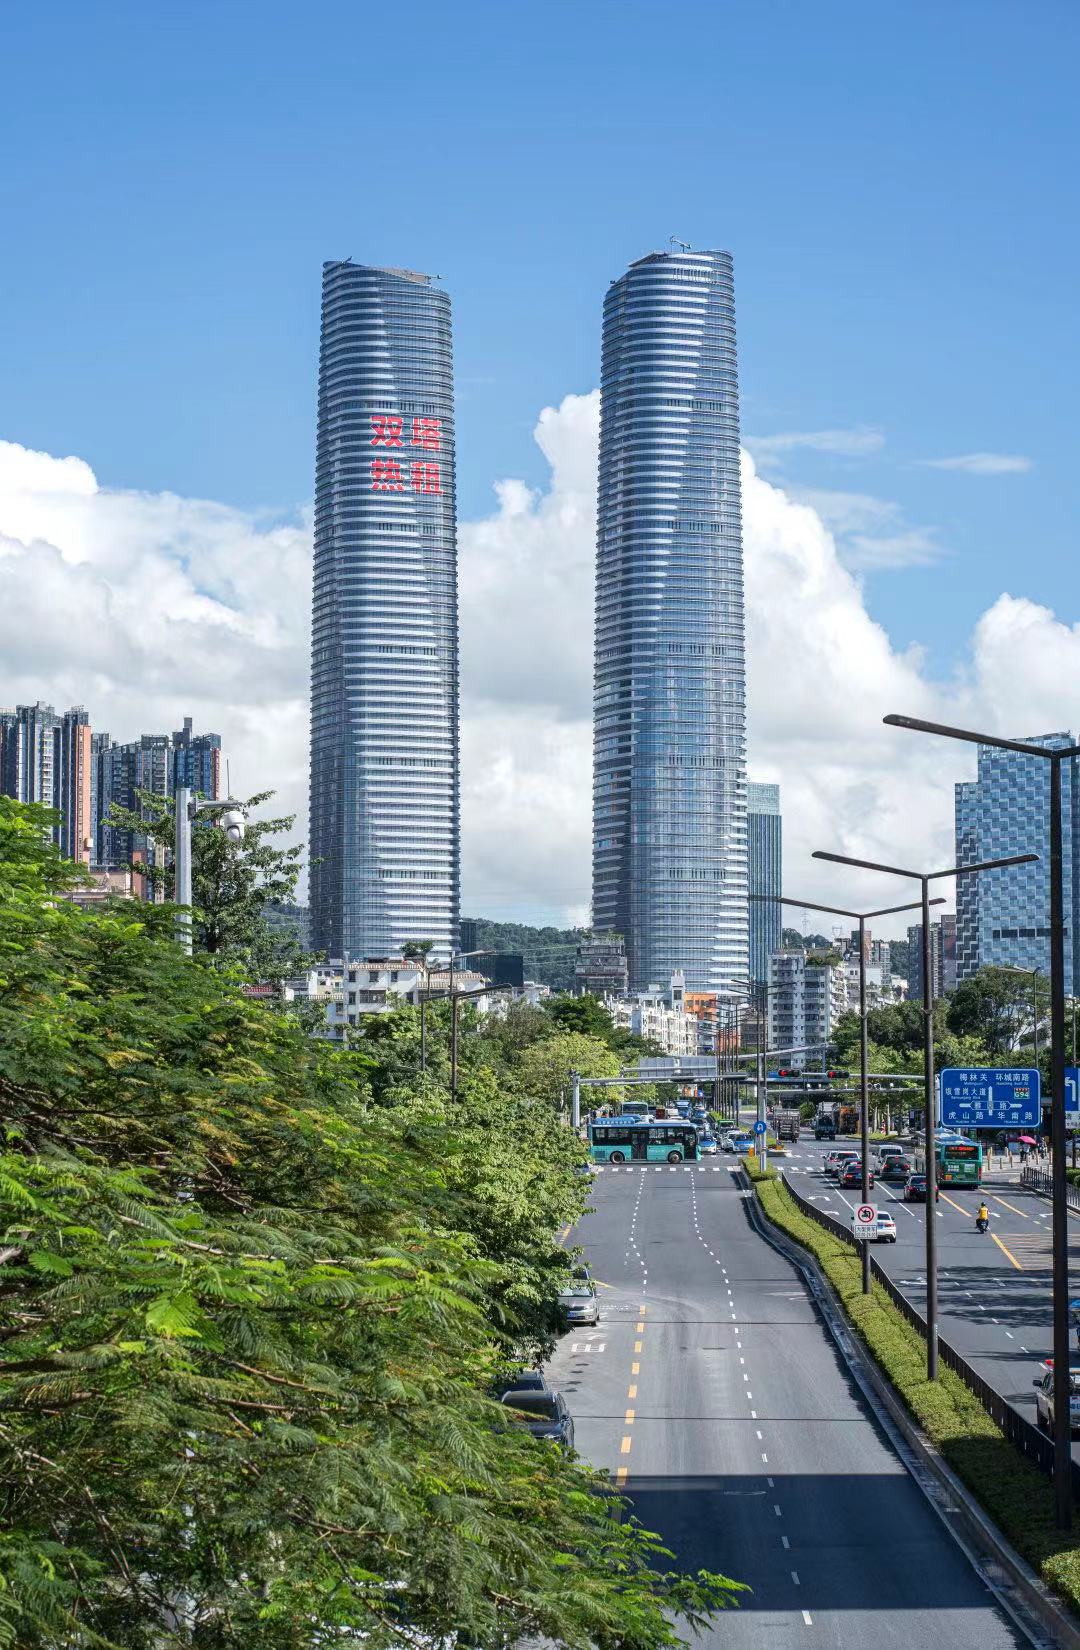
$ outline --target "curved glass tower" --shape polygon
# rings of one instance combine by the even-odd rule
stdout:
[[[732,260],[728,252],[677,252],[646,255],[610,285],[604,305],[594,673],[594,926],[625,934],[632,991],[667,981],[673,969],[684,968],[687,989],[743,996],[747,990],[748,954],[744,625],[736,346]]]
[[[324,264],[318,417],[311,687],[310,897],[313,946],[334,958],[387,957],[409,939],[434,939],[436,955],[445,959],[456,940],[459,904],[458,656],[454,423],[450,300],[428,275],[343,262]]]

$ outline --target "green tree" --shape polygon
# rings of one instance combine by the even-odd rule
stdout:
[[[369,1103],[364,1060],[305,1036],[292,1019],[251,1006],[223,972],[184,955],[169,937],[171,913],[148,905],[88,913],[56,897],[73,875],[44,837],[52,816],[0,798],[0,1192],[3,1362],[0,1375],[0,1640],[22,1649],[322,1650],[362,1639],[371,1647],[457,1636],[483,1650],[538,1635],[578,1650],[646,1650],[678,1643],[677,1618],[696,1624],[731,1598],[731,1586],[715,1575],[680,1576],[594,1473],[511,1427],[485,1394],[502,1352],[485,1311],[500,1280],[526,1279],[508,1245],[526,1212],[507,1204],[490,1212],[486,1242],[479,1242],[460,1213],[497,1190],[456,1178],[479,1146],[470,1129],[510,1145],[527,1120],[479,1090],[447,1151],[433,1117]]]
[[[558,1033],[522,1050],[514,1068],[514,1082],[524,1094],[545,1102],[554,1112],[568,1104],[571,1072],[575,1070],[583,1077],[617,1077],[622,1069],[618,1057],[599,1040],[578,1032]],[[604,1101],[623,1097],[623,1089],[606,1089],[598,1092]]]
[[[242,842],[232,843],[209,816],[196,817],[192,830],[193,947],[223,962],[238,962],[254,980],[280,979],[299,972],[307,959],[295,938],[267,924],[264,914],[268,905],[292,901],[301,869],[302,845],[279,846],[274,839],[291,830],[296,816],[259,819],[256,811],[275,794],[270,791],[255,794],[242,804],[247,820]],[[175,891],[172,852],[176,843],[173,799],[140,790],[138,811],[114,807],[109,822],[121,829],[147,834],[168,850],[168,864],[136,867],[172,900]]]
[[[978,1037],[993,1058],[1012,1053],[1025,1030],[1030,1038],[1034,1011],[1041,1022],[1049,1013],[1049,985],[1045,977],[1019,974],[1002,968],[986,967],[957,985],[949,1004],[949,1027],[957,1035]]]

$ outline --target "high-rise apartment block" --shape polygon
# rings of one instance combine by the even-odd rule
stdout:
[[[457,582],[454,417],[450,299],[433,277],[398,269],[368,267],[345,260],[324,264],[317,442],[311,691],[310,904],[313,945],[335,958],[392,956],[409,939],[434,940],[433,957],[445,961],[457,942],[460,884]]]
[[[749,893],[749,946],[751,995],[757,1003],[763,1002],[768,983],[770,955],[781,947],[782,909],[779,900],[782,893],[782,826],[779,785],[749,782],[747,786],[747,821]]]
[[[979,746],[976,780],[955,786],[955,840],[957,865],[1031,851],[1041,855],[1037,862],[956,879],[956,976],[963,981],[988,964],[1047,970],[1049,958],[1049,762],[1015,752]],[[1071,996],[1080,980],[1080,787],[1076,782],[1074,762],[1062,764],[1063,867],[1065,890],[1065,991]],[[1076,742],[1071,732],[1055,732],[1032,738],[1027,742],[1058,749]]]
[[[931,994],[934,999],[951,993],[957,985],[957,916],[947,912],[930,924]],[[908,969],[907,973],[908,995],[911,1000],[921,1000],[923,991],[923,958],[922,941],[922,923],[908,926]]]
[[[65,857],[102,867],[126,867],[137,853],[145,860],[151,855],[151,842],[143,834],[110,826],[106,821],[115,806],[137,811],[139,789],[170,797],[178,784],[188,784],[208,798],[221,797],[221,740],[219,734],[193,734],[191,717],[184,718],[184,728],[172,736],[154,733],[120,745],[106,732],[93,733],[88,712],[78,705],[62,713],[41,702],[0,711],[0,793],[25,803],[40,802],[56,810],[61,817],[53,836]]]
[[[574,966],[574,994],[579,995],[588,993],[600,996],[626,996],[628,989],[628,967],[625,943],[622,935],[614,933],[599,933],[582,940],[578,946]]]
[[[632,991],[684,967],[688,989],[745,996],[748,980],[748,886],[745,757],[745,674],[738,391],[732,258],[728,252],[680,250],[641,257],[607,289],[603,322],[595,634],[593,919],[596,927],[625,935]]]
[[[833,1036],[838,1018],[847,1011],[847,991],[844,967],[840,962],[816,960],[812,954],[800,949],[776,952],[771,956],[767,1014],[769,1047],[774,1050],[790,1052],[792,1064],[810,1064],[825,1052],[825,1047]]]

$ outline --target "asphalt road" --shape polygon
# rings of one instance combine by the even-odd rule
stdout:
[[[969,1360],[981,1376],[1032,1421],[1036,1418],[1032,1382],[1045,1371],[1042,1361],[1052,1355],[1051,1294],[1051,1217],[1049,1201],[1005,1178],[988,1175],[981,1190],[991,1214],[990,1232],[980,1236],[974,1224],[980,1189],[944,1189],[937,1211],[940,1333]],[[925,1205],[903,1203],[902,1186],[878,1181],[872,1199],[895,1216],[898,1243],[873,1245],[878,1261],[921,1311],[925,1308]],[[847,1224],[858,1195],[824,1176],[820,1163],[833,1142],[816,1142],[804,1135],[784,1161],[799,1192]],[[1070,1215],[1070,1296],[1080,1296],[1080,1219]]]
[[[753,1588],[738,1611],[721,1614],[705,1640],[737,1650],[784,1650],[784,1646],[909,1647],[947,1642],[951,1650],[997,1650],[1026,1644],[934,1513],[873,1420],[811,1302],[800,1274],[754,1230],[728,1158],[691,1166],[603,1168],[593,1179],[593,1209],[569,1239],[582,1243],[599,1285],[601,1321],[564,1337],[547,1371],[550,1382],[565,1393],[575,1420],[577,1449],[625,1488],[642,1523],[661,1533],[683,1567],[717,1569]]]

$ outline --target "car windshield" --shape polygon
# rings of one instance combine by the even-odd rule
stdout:
[[[584,1283],[576,1283],[561,1290],[561,1295],[569,1297],[591,1297],[593,1291],[591,1287]]]
[[[511,1391],[504,1395],[503,1402],[509,1407],[521,1410],[535,1419],[555,1421],[559,1419],[557,1403],[553,1396],[527,1391]]]

